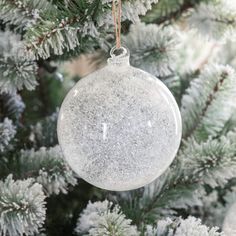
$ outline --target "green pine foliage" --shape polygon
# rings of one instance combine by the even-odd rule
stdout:
[[[147,13],[145,17],[143,17],[144,22],[151,23],[158,23],[156,24],[165,23],[169,23],[176,20],[182,16],[183,14],[187,14],[188,13],[201,3],[203,2],[207,2],[209,0],[185,0],[187,1],[179,0],[161,0],[156,4],[155,4],[153,8]],[[215,1],[211,1],[211,3],[213,2]]]
[[[193,217],[189,217],[186,219],[178,219],[174,220],[174,221],[169,218],[168,219],[159,221],[156,227],[147,226],[147,232],[146,230],[145,236],[166,236],[164,235],[173,236],[191,235],[194,236],[202,235],[217,236],[223,236],[224,234],[219,232],[217,227],[209,228],[204,225],[201,224],[201,220],[197,219]]]
[[[28,235],[33,235],[34,233],[38,233],[38,229],[42,226],[45,219],[46,212],[45,203],[45,196],[42,190],[42,186],[38,183],[34,183],[33,179],[27,178],[29,179],[23,181],[19,180],[14,181],[12,175],[9,175],[5,180],[0,182],[0,209],[1,213],[0,230],[1,234],[5,236],[6,235],[12,236],[25,234]]]
[[[16,128],[13,124],[12,120],[11,120],[7,118],[6,117],[2,123],[0,123],[0,152],[2,152],[6,150],[6,149],[10,147],[10,143],[11,141],[14,137],[16,133]]]
[[[19,158],[19,169],[21,177],[22,178],[28,177],[35,178],[37,182],[42,185],[47,195],[53,194],[58,194],[61,192],[65,194],[67,193],[68,185],[72,185],[72,186],[76,185],[77,181],[72,170],[68,166],[63,159],[63,157],[59,146],[56,146],[49,149],[42,147],[37,151],[32,150],[22,151]]]
[[[197,140],[207,140],[208,137],[217,137],[222,130],[225,124],[231,117],[235,111],[235,103],[233,102],[235,98],[236,87],[235,78],[235,71],[231,68],[227,66],[212,65],[205,68],[202,72],[197,79],[193,80],[190,86],[186,91],[186,93],[183,97],[181,104],[181,111],[183,119],[183,138],[188,139],[189,137],[193,137]]]
[[[0,30],[0,74],[1,78],[0,83],[0,89],[1,93],[5,92],[6,93],[16,93],[17,90],[21,90],[25,87],[29,90],[33,90],[37,84],[36,77],[37,66],[33,59],[35,57],[31,54],[26,54],[24,47],[24,44],[20,38],[22,36],[14,34],[10,31],[2,32]]]
[[[59,236],[63,235],[120,236],[223,236],[223,221],[228,210],[236,201],[236,80],[235,45],[232,39],[235,35],[236,6],[233,1],[215,0],[122,0],[122,44],[130,50],[131,64],[149,72],[158,77],[167,85],[176,98],[182,114],[183,136],[179,150],[172,165],[154,182],[140,189],[124,192],[110,192],[96,188],[83,181],[68,166],[59,147],[56,133],[58,109],[68,90],[73,86],[80,76],[71,76],[68,72],[68,61],[84,53],[96,53],[91,64],[97,65],[105,64],[104,60],[115,42],[112,16],[111,12],[112,0],[0,0],[0,178],[0,235],[7,236],[38,235]]]
[[[216,1],[215,4],[205,3],[201,3],[196,9],[196,10],[190,18],[189,20],[190,24],[197,27],[204,36],[207,32],[207,35],[216,39],[222,38],[226,38],[230,36],[235,33],[236,25],[236,7],[234,3],[231,1],[228,0],[224,1]],[[204,24],[201,23],[204,22]]]
[[[98,236],[107,235],[116,235],[123,236],[127,235],[134,236],[139,235],[138,231],[137,231],[136,227],[131,225],[131,220],[126,218],[118,205],[115,205],[107,200],[106,201],[93,203],[89,202],[87,206],[83,211],[80,216],[78,220],[77,227],[75,230],[77,233],[81,233],[86,234],[91,236],[100,235]]]
[[[25,108],[25,105],[23,101],[22,102],[22,98],[20,95],[15,93],[11,94],[5,93],[1,93],[0,97],[1,105],[0,116],[3,117],[4,115],[10,118],[15,120],[19,120]]]
[[[171,28],[163,28],[153,24],[146,25],[143,23],[139,24],[133,25],[130,28],[130,32],[123,38],[124,46],[125,44],[130,51],[131,57],[131,64],[139,68],[145,69],[150,73],[160,78],[166,77],[173,74],[174,67],[175,63],[176,49],[178,42],[178,34]],[[143,37],[144,34],[147,37]]]
[[[15,25],[18,29],[18,27],[23,28],[29,27],[36,23],[40,20],[40,16],[42,12],[49,14],[51,13],[50,8],[51,10],[51,5],[48,1],[44,0],[38,0],[34,1],[26,0],[21,1],[15,0],[2,0],[0,3],[0,12],[1,18],[5,24]]]
[[[181,154],[181,158],[183,159],[183,166],[186,177],[187,176],[196,182],[201,181],[213,188],[219,187],[223,187],[227,184],[228,180],[236,177],[235,167],[236,163],[235,155],[236,147],[234,142],[235,138],[235,132],[229,132],[227,136],[223,136],[219,139],[215,140],[211,138],[205,142],[199,144],[195,140],[191,140],[186,143],[186,147]]]

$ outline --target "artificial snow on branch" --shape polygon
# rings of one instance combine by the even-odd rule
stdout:
[[[13,119],[14,119],[18,120],[20,117],[25,108],[25,105],[20,95],[15,93],[11,94],[4,93],[0,94],[0,103],[2,103],[2,106],[4,114],[5,115]],[[0,115],[2,115],[1,113]]]
[[[140,222],[149,223],[154,223],[158,220],[162,219],[166,217],[176,216],[178,209],[186,210],[192,207],[201,206],[201,198],[205,193],[204,189],[197,183],[183,174],[183,170],[180,165],[176,165],[176,166],[169,169],[160,177],[158,178],[150,184],[145,186],[142,191],[136,190],[132,192],[128,192],[124,195],[121,195],[120,203],[124,210],[124,213],[130,218],[134,217],[134,222],[140,225]]]
[[[132,0],[130,1],[125,1],[123,4],[122,13],[123,11],[122,16],[124,20],[129,20],[133,22],[133,23],[141,21],[140,20],[139,15],[144,15],[148,12],[147,11],[152,9],[152,5],[155,4],[157,4],[159,0]]]
[[[57,138],[57,125],[58,111],[57,111],[46,117],[42,120],[37,122],[34,126],[31,126],[31,131],[30,140],[39,147],[43,146],[45,147],[49,147],[54,146],[58,143]]]
[[[149,226],[147,226],[147,229],[145,233],[145,236],[167,236],[165,235],[172,236],[224,236],[224,233],[220,233],[218,228],[216,227],[210,228],[202,224],[201,220],[191,216],[186,219],[176,218],[178,219],[173,220],[169,218],[165,220],[160,220],[155,227]]]
[[[87,206],[83,211],[78,219],[77,226],[75,230],[78,234],[82,233],[83,235],[96,236],[112,235],[127,236],[127,235],[132,236],[138,236],[139,234],[135,226],[131,225],[131,220],[126,218],[127,217],[123,214],[119,205],[115,205],[107,200],[102,202],[98,201],[93,203],[89,202]]]
[[[0,83],[0,93],[16,93],[17,90],[23,89],[24,86],[29,90],[34,89],[37,84],[36,78],[35,76],[37,68],[32,55],[25,54],[23,42],[19,39],[22,36],[14,34],[9,31],[1,32],[0,30],[0,74],[1,78]]]
[[[16,133],[16,128],[13,124],[11,119],[5,118],[3,122],[0,123],[0,152],[6,151],[5,150],[10,148],[10,143],[11,141],[14,137]]]
[[[80,44],[83,39],[83,35],[87,41],[90,41],[89,37],[85,37],[86,28],[90,27],[89,33],[94,30],[93,21],[91,25],[87,23],[91,19],[91,15],[96,15],[98,1],[94,1],[90,3],[84,1],[82,5],[79,0],[74,1],[70,1],[65,5],[61,4],[59,8],[55,7],[52,14],[44,14],[38,22],[27,30],[24,36],[26,41],[26,45],[27,51],[35,53],[36,58],[42,58],[46,59],[52,54],[60,55],[71,50],[75,50]]]
[[[218,187],[216,186],[224,187],[228,180],[236,177],[236,147],[235,142],[236,136],[236,132],[230,132],[227,136],[223,136],[219,139],[212,140],[211,138],[205,142],[199,144],[194,140],[190,140],[188,141],[185,149],[183,149],[183,152],[179,158],[183,161],[183,167],[185,171],[185,175],[192,179],[194,181],[201,181],[209,185],[213,188]]]
[[[136,22],[140,22],[140,20],[139,16],[144,15],[148,12],[147,11],[152,9],[153,4],[157,4],[159,0],[128,0],[122,2],[122,20],[128,20],[134,23]],[[99,26],[101,26],[105,24],[109,25],[113,24],[113,21],[111,11],[112,0],[102,0],[102,4],[104,8],[98,15],[97,20],[99,24]],[[89,1],[92,2],[92,0]]]
[[[51,6],[50,2],[49,2],[45,0],[1,0],[0,3],[0,18],[5,24],[9,24],[14,25],[18,28],[19,27],[23,27],[23,28],[32,26],[34,23],[35,25],[38,20],[40,20],[40,15],[43,11],[48,13],[46,14],[49,14],[50,6]]]
[[[78,35],[77,32],[79,28],[76,24],[77,20],[76,18],[72,19],[61,19],[60,21],[56,20],[50,21],[45,21],[41,27],[35,28],[30,28],[27,32],[25,38],[27,43],[26,44],[27,51],[31,52],[31,51],[35,53],[36,58],[40,57],[45,59],[50,57],[52,50],[55,55],[62,55],[64,50],[67,51],[75,49],[75,47],[79,45]]]
[[[209,185],[213,188],[218,187],[223,187],[228,181],[236,176],[235,168],[236,164],[236,147],[234,143],[235,137],[235,132],[229,132],[226,137],[216,140],[209,139],[207,142],[199,144],[195,141],[188,140],[185,144],[185,148],[179,155],[177,159],[177,163],[174,165],[160,177],[152,183],[146,186],[145,187],[141,197],[138,197],[137,204],[133,205],[131,201],[131,203],[125,212],[137,215],[137,221],[140,222],[146,221],[151,222],[164,216],[168,216],[175,215],[177,209],[187,209],[202,205],[202,199],[206,194],[204,189],[202,183]],[[137,195],[141,195],[138,192]]]
[[[152,24],[147,25],[143,23],[131,25],[129,34],[123,37],[123,41],[125,46],[129,48],[131,56],[131,64],[137,67],[145,70],[158,77],[163,77],[167,76],[173,72],[173,68],[175,60],[175,56],[177,41],[178,36],[172,28],[163,28],[159,26]]]
[[[113,21],[111,11],[111,1],[89,1],[82,4],[77,0],[67,4],[66,6],[60,6],[60,9],[55,9],[55,13],[51,15],[45,14],[47,17],[44,16],[40,21],[28,29],[24,37],[27,43],[26,44],[27,50],[34,52],[37,58],[48,58],[52,54],[61,55],[64,53],[75,49],[82,44],[86,47],[89,44],[104,47],[106,39],[102,39],[102,35],[109,34],[109,29],[113,29]],[[147,1],[139,0],[134,0],[130,1],[124,1],[122,8],[122,21],[126,20],[135,21],[139,20],[138,16],[146,13],[151,8],[151,4],[158,1],[156,0],[151,0]],[[49,16],[50,22],[48,19]]]
[[[232,35],[235,35],[236,25],[236,5],[234,1],[228,0],[221,0],[213,2],[205,3],[201,3],[197,8],[190,18],[189,21],[191,25],[197,27],[203,35],[208,35],[216,39],[223,39],[228,38],[232,38]]]
[[[43,225],[45,218],[46,214],[45,201],[45,196],[42,190],[42,185],[35,183],[33,179],[20,180],[14,181],[11,174],[4,181],[0,181],[0,234],[4,236],[29,235],[33,235],[38,232],[39,228]]]
[[[235,112],[236,104],[235,105],[236,93],[236,81],[235,79],[236,75],[234,70],[230,66],[214,65],[210,65],[203,70],[199,77],[193,80],[190,87],[186,90],[186,94],[183,96],[181,104],[182,104],[181,110],[183,122],[183,138],[186,139],[192,136],[198,141],[202,141],[207,140],[209,136],[216,137],[223,129],[225,124],[232,116]]]
[[[152,10],[151,10],[143,17],[143,21],[147,23],[154,23],[158,24],[165,23],[170,23],[170,21],[172,21],[176,20],[184,14],[185,14],[198,5],[199,3],[209,1],[207,0],[160,0],[158,3],[153,6]]]
[[[75,175],[64,160],[59,146],[55,146],[47,149],[44,146],[37,151],[32,150],[26,151],[22,151],[19,160],[19,169],[21,177],[32,177],[36,179],[36,181],[42,185],[47,195],[53,194],[66,193],[69,185],[75,186],[77,182]]]

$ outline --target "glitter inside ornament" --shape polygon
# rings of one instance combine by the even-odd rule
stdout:
[[[223,227],[223,231],[225,234],[225,236],[231,236],[236,235],[236,203],[234,203],[230,208],[226,214],[226,216],[224,220]]]
[[[182,127],[180,113],[175,100],[171,93],[161,81],[148,73],[129,65],[129,52],[123,47],[119,49],[112,49],[111,56],[108,60],[108,65],[82,79],[73,87],[64,100],[60,110],[58,121],[58,136],[59,142],[66,160],[74,171],[82,178],[88,182],[96,186],[104,189],[118,191],[129,190],[141,187],[151,182],[163,173],[173,161],[180,144]]]

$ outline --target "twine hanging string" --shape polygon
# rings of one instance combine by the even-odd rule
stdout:
[[[121,0],[113,0],[112,5],[112,12],[114,23],[115,32],[116,42],[116,47],[118,50],[121,46]]]

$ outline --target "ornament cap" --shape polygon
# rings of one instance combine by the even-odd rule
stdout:
[[[127,48],[123,47],[117,48],[118,47],[113,47],[110,52],[111,57],[107,59],[108,64],[113,65],[121,66],[125,66],[130,65],[129,61],[130,55],[129,50]]]

